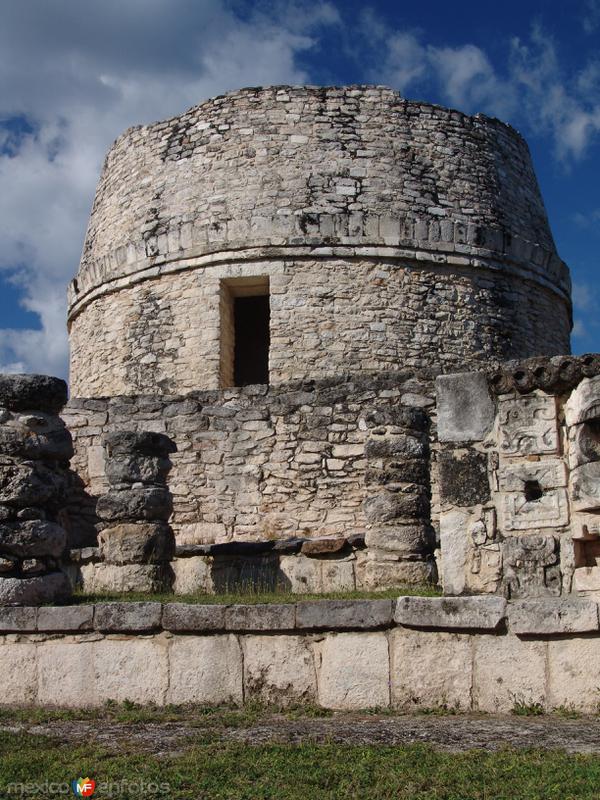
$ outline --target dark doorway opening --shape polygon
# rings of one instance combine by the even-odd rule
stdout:
[[[253,384],[268,384],[269,380],[270,311],[269,294],[260,296],[234,297],[234,386],[241,386]]]

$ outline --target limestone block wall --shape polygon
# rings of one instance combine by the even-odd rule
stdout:
[[[253,87],[208,101],[180,117],[127,131],[108,153],[97,191],[79,269],[69,293],[72,394],[83,397],[212,389],[224,384],[231,369],[221,356],[230,336],[230,321],[223,312],[221,280],[269,276],[271,313],[270,384],[329,376],[348,370],[369,372],[411,365],[447,370],[488,360],[568,352],[570,323],[569,272],[556,253],[526,144],[511,127],[483,116],[469,117],[451,110],[406,100],[386,87]]]
[[[441,576],[446,594],[499,593],[511,597],[556,596],[573,592],[596,595],[600,592],[600,356],[589,355],[575,358],[561,357],[510,363],[491,373],[468,373],[440,376],[437,380],[438,444],[434,482],[439,486],[441,559]]]
[[[598,708],[596,668],[600,652],[597,602],[585,599],[536,599],[507,603],[501,598],[436,598],[402,597],[395,601],[319,601],[282,605],[234,606],[137,603],[10,609],[0,609],[0,667],[5,678],[1,703],[47,706],[97,707],[109,700],[154,704],[242,704],[256,700],[282,706],[307,702],[328,709],[394,708],[403,711],[443,709],[452,711],[509,712],[518,704],[596,713]]]
[[[382,254],[378,257],[357,256],[255,261],[174,272],[123,287],[119,291],[90,300],[84,311],[71,320],[71,393],[75,398],[147,393],[181,394],[198,389],[215,389],[233,384],[231,358],[226,355],[233,339],[231,315],[223,298],[225,280],[265,276],[269,277],[270,313],[269,381],[274,386],[292,380],[319,379],[351,372],[375,373],[399,368],[430,369],[446,372],[508,358],[569,352],[569,309],[551,290],[500,272],[487,272],[467,266],[457,273],[446,265],[425,261],[413,266],[409,259],[392,259]]]
[[[177,445],[167,483],[173,496],[174,511],[171,521],[178,545],[247,540],[278,540],[292,536],[325,537],[366,533],[368,524],[363,504],[389,481],[396,482],[396,489],[410,501],[415,481],[429,495],[427,460],[417,476],[395,477],[394,469],[381,469],[383,454],[370,456],[365,447],[372,438],[372,416],[381,411],[388,416],[393,438],[394,409],[413,409],[425,440],[429,437],[427,409],[435,403],[430,372],[417,377],[410,373],[397,372],[372,378],[343,378],[283,385],[279,387],[250,387],[177,396],[120,396],[108,398],[72,399],[63,414],[74,440],[75,454],[72,465],[87,490],[88,502],[74,496],[69,513],[73,545],[93,544],[96,536],[88,500],[108,491],[104,460],[103,435],[115,430],[154,431],[167,434]],[[409,521],[418,518],[429,523],[428,507],[421,502],[421,510],[406,506]],[[403,437],[397,447],[411,445],[412,437]],[[386,425],[379,432],[385,449]],[[410,464],[417,464],[420,457],[412,453]]]

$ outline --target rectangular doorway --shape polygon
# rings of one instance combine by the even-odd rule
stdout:
[[[221,361],[220,380],[222,388],[255,384],[269,384],[270,312],[269,279],[265,276],[254,276],[247,278],[229,279],[221,281]]]

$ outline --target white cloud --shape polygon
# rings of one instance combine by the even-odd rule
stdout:
[[[77,0],[30,0],[26,3],[3,4],[0,10],[0,121],[22,116],[34,127],[18,136],[0,125],[0,269],[17,278],[25,290],[23,305],[41,316],[42,331],[0,329],[0,370],[39,371],[65,375],[67,359],[65,287],[76,271],[93,194],[106,149],[127,126],[175,115],[206,98],[240,86],[306,82],[308,76],[296,63],[298,55],[313,46],[319,26],[339,24],[339,15],[333,4],[300,2],[264,5],[257,3],[248,17],[235,16],[227,0],[136,0],[81,3]]]
[[[501,70],[493,65],[488,56],[480,47],[468,42],[457,47],[439,47],[425,42],[419,32],[390,30],[371,12],[362,17],[369,22],[363,27],[371,49],[379,51],[379,59],[371,69],[373,79],[386,81],[404,92],[434,93],[440,95],[443,101],[468,113],[482,112],[506,119],[540,137],[549,136],[553,142],[556,155],[563,163],[582,158],[600,130],[600,62],[594,59],[570,75],[563,74],[555,43],[539,25],[534,25],[526,39],[514,37],[507,45],[505,60]]]

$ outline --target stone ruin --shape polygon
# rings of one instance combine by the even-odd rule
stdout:
[[[497,120],[406,100],[385,86],[249,88],[207,101],[177,118],[128,130],[111,147],[98,185],[79,270],[69,289],[70,399],[61,415],[73,438],[69,493],[59,510],[69,537],[62,561],[72,580],[88,591],[170,591],[176,593],[282,588],[298,593],[393,587],[440,580],[446,594],[499,594],[510,598],[595,592],[600,552],[598,518],[598,356],[569,357],[571,310],[569,271],[556,252],[526,144],[516,131]]]
[[[14,376],[0,375],[0,605],[38,605],[68,600],[71,594],[71,584],[60,566],[67,548],[67,533],[63,525],[62,512],[65,506],[70,482],[68,469],[73,450],[71,435],[58,415],[67,401],[67,388],[64,381],[44,376]]]

